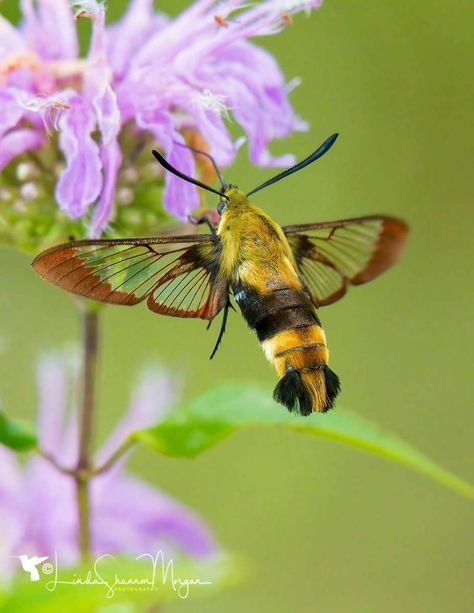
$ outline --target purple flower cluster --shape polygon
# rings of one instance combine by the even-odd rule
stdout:
[[[123,458],[109,470],[91,480],[91,526],[92,546],[94,555],[118,552],[125,554],[155,553],[161,549],[169,559],[177,552],[203,558],[216,552],[216,545],[210,532],[197,515],[163,493],[124,471]],[[9,579],[19,567],[13,555],[53,555],[56,550],[62,565],[72,564],[78,561],[77,531],[78,527],[75,484],[71,477],[60,472],[42,457],[34,456],[22,469],[14,452],[0,447],[0,584]],[[77,425],[73,408],[68,418],[66,412],[72,381],[68,381],[68,372],[57,355],[41,360],[38,371],[39,391],[39,434],[41,447],[56,458],[64,466],[73,466],[77,458]],[[98,453],[97,460],[99,464],[105,461],[131,431],[159,421],[174,402],[174,387],[165,375],[150,371],[145,373],[133,397],[128,412],[107,439]]]
[[[111,217],[124,160],[143,145],[144,139],[152,137],[172,164],[191,176],[196,172],[194,154],[176,144],[183,144],[187,134],[197,134],[221,166],[230,165],[243,139],[233,140],[226,126],[226,119],[230,114],[244,131],[252,162],[262,165],[290,165],[293,156],[273,157],[267,148],[271,140],[305,128],[305,123],[296,116],[288,100],[289,88],[272,55],[247,40],[255,36],[274,34],[290,22],[292,13],[320,6],[321,0],[265,0],[248,4],[243,0],[198,0],[173,20],[153,10],[153,0],[132,0],[122,20],[106,26],[104,5],[94,0],[77,1],[75,16],[68,0],[22,0],[23,20],[17,29],[0,15],[0,171],[26,152],[36,150],[39,157],[54,131],[58,130],[58,162],[52,170],[57,173],[55,196],[60,208],[73,218],[82,217],[93,206],[90,234],[96,237],[106,227]],[[165,178],[164,203],[167,210],[183,220],[199,203],[196,188],[169,175]],[[87,57],[79,57],[75,18],[92,18],[92,35]]]

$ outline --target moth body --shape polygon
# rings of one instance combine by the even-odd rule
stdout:
[[[313,411],[324,412],[330,409],[339,390],[339,379],[329,368],[325,334],[310,298],[300,279],[293,254],[283,231],[265,212],[250,203],[244,193],[232,186],[224,193],[228,198],[217,232],[221,243],[220,270],[230,284],[236,301],[249,327],[255,331],[266,357],[274,366],[280,379],[274,391],[275,398],[290,410],[297,410],[305,416]]]

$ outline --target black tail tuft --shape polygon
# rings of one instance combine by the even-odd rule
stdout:
[[[323,411],[327,411],[334,406],[334,402],[341,389],[340,384],[339,378],[335,372],[330,369],[328,365],[325,365],[323,368],[324,375],[326,388],[326,399],[327,397],[326,405]]]
[[[276,401],[287,407],[290,412],[296,412],[304,416],[308,416],[314,411],[325,412],[332,408],[335,400],[340,390],[340,382],[338,376],[325,364],[321,369],[317,369],[310,371],[306,371],[302,374],[299,370],[292,370],[286,373],[280,380],[275,388],[273,396]],[[324,382],[320,379],[323,378]]]
[[[275,388],[273,395],[274,399],[288,408],[289,412],[297,412],[305,416],[310,415],[313,411],[311,393],[301,378],[300,372],[296,370],[291,370],[284,375],[279,381]]]

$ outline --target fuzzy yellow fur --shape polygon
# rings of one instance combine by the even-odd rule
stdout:
[[[296,263],[287,239],[280,227],[265,212],[251,204],[242,191],[231,187],[226,193],[229,199],[226,210],[222,214],[217,232],[221,239],[222,249],[220,263],[220,274],[234,283],[243,282],[263,294],[269,293],[277,287],[289,286],[302,289],[301,282],[296,271]]]
[[[317,343],[326,344],[326,338],[323,329],[317,325],[304,328],[292,329],[283,331],[268,339],[262,342],[262,348],[267,359],[272,362],[277,354],[295,347]]]

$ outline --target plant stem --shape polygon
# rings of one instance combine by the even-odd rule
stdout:
[[[127,437],[102,465],[94,466],[91,462],[87,470],[78,467],[70,468],[60,463],[54,456],[44,449],[38,446],[35,451],[53,466],[60,472],[66,475],[75,477],[73,478],[80,477],[87,480],[104,473],[113,467],[115,463],[119,460],[132,448],[137,444],[137,441],[130,437]]]
[[[69,468],[61,464],[53,455],[42,448],[37,446],[36,451],[42,458],[46,460],[60,472],[64,474],[72,476],[76,476],[79,472],[74,468]]]
[[[98,341],[98,314],[96,309],[84,301],[81,305],[83,351],[82,382],[82,404],[80,412],[80,428],[79,455],[75,478],[77,491],[77,499],[79,523],[79,532],[78,536],[80,553],[83,560],[87,559],[90,555],[91,549],[90,526],[89,473],[92,467],[91,455],[93,438],[93,423],[95,403],[95,387]]]
[[[129,437],[123,441],[123,442],[111,455],[102,465],[96,468],[92,468],[90,473],[91,477],[102,474],[108,470],[132,448],[138,442]]]

